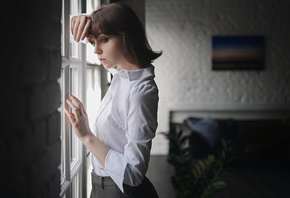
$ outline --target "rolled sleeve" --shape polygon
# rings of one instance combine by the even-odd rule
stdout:
[[[138,186],[143,180],[147,171],[150,154],[152,139],[154,138],[157,126],[157,115],[158,95],[158,91],[156,87],[147,85],[134,89],[131,94],[128,105],[127,120],[127,127],[126,136],[127,142],[124,148],[124,154],[111,149],[107,155],[105,163],[105,169],[123,193],[123,183],[124,183],[130,186]]]

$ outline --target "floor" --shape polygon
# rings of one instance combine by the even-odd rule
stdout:
[[[230,175],[226,180],[227,187],[220,191],[215,194],[214,198],[246,198],[290,198],[289,188],[290,184],[290,173],[289,169],[290,165],[288,161],[286,156],[284,156],[284,160],[286,157],[286,161],[283,161],[272,159],[272,164],[267,163],[270,160],[264,161],[259,161],[250,167],[236,168],[232,171]],[[176,198],[175,194],[174,189],[171,183],[171,177],[173,174],[173,168],[167,161],[167,156],[151,156],[147,176],[151,181],[155,187],[158,193],[160,198]]]
[[[157,156],[153,155],[155,156],[151,156],[147,173],[147,177],[148,177],[155,187],[160,198],[176,198],[175,194],[174,189],[171,183],[171,177],[173,174],[173,168],[167,161],[167,156]]]
[[[232,172],[230,177],[226,180],[227,186],[224,190],[222,190],[215,194],[214,198],[233,198],[231,197],[240,198],[290,198],[289,187],[290,183],[289,182],[289,170],[283,169],[278,170],[269,168],[252,168],[250,169],[242,169],[236,170]]]
[[[290,184],[290,173],[289,169],[290,165],[289,160],[289,153],[285,152],[286,155],[282,154],[273,156],[267,156],[267,158],[262,158],[259,160],[257,160],[249,165],[233,169],[226,181],[226,188],[218,192],[213,198],[245,198],[243,197],[252,198],[290,198],[289,188]]]

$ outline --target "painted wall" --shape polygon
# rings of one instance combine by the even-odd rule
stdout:
[[[156,69],[156,80],[160,90],[159,117],[159,124],[158,133],[153,143],[152,154],[166,154],[168,150],[168,143],[160,132],[168,131],[169,110],[180,107],[184,108],[214,106],[251,106],[260,105],[264,106],[271,105],[290,106],[290,90],[289,47],[290,43],[289,30],[290,13],[289,15],[290,1],[282,0],[273,1],[269,0],[221,0],[217,1],[203,0],[145,0],[145,22],[150,44],[154,50],[163,50],[163,56],[154,62]],[[265,36],[266,45],[265,60],[265,69],[261,71],[212,71],[211,66],[211,38],[216,35],[260,35]]]

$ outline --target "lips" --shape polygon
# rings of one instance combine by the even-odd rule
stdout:
[[[101,62],[103,62],[107,59],[101,58],[99,58],[100,63]]]

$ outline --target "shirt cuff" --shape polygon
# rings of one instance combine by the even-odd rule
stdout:
[[[127,163],[124,158],[123,154],[116,152],[111,149],[108,153],[105,160],[105,169],[106,171],[110,176],[122,192],[124,193],[123,185],[124,177],[124,173],[127,166]],[[119,163],[116,163],[117,162]]]

